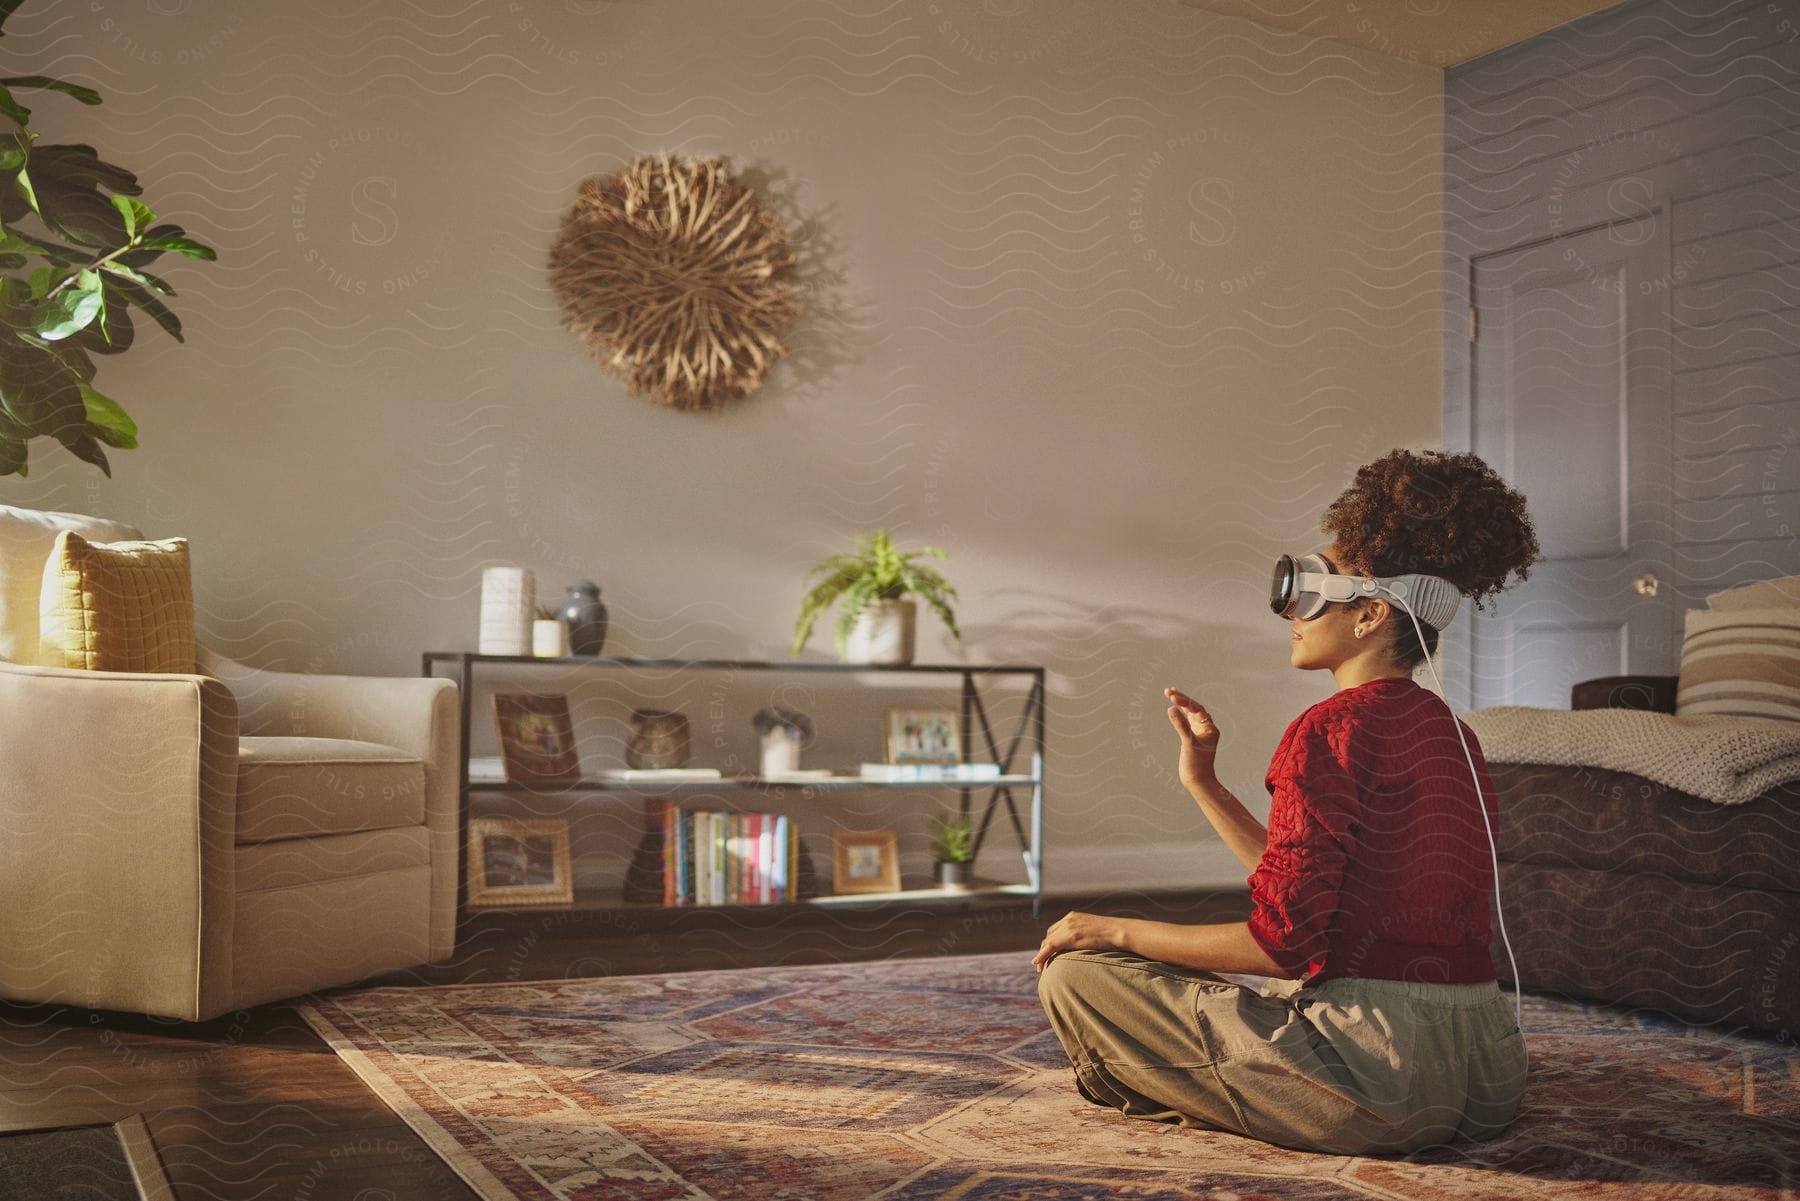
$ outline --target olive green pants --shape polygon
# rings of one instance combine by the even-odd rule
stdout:
[[[1465,1137],[1484,1141],[1502,1134],[1519,1111],[1527,1074],[1526,1052],[1510,999],[1495,984],[1433,984],[1339,977],[1309,988],[1294,980],[1226,976],[1162,963],[1120,949],[1059,952],[1039,974],[1038,996],[1071,1061],[1082,1096],[1133,1117],[1227,1131],[1278,1145],[1333,1154],[1401,1154]]]

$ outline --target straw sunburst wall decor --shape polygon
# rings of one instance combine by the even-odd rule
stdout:
[[[640,156],[613,173],[583,180],[549,254],[550,278],[568,325],[603,366],[624,376],[630,391],[679,410],[716,409],[728,398],[745,398],[760,386],[769,369],[788,352],[783,339],[799,309],[795,262],[780,215],[734,175],[725,159]]]

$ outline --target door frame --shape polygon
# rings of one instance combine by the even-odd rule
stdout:
[[[1446,224],[1442,286],[1445,318],[1443,332],[1443,444],[1448,451],[1473,451],[1472,379],[1479,329],[1475,298],[1475,265],[1479,260],[1554,243],[1624,222],[1648,218],[1656,221],[1654,243],[1658,278],[1667,278],[1674,261],[1672,206],[1678,198],[1669,195],[1660,170],[1652,175],[1657,189],[1652,202],[1624,213],[1589,211],[1572,228],[1498,247],[1473,242],[1456,227]],[[1453,622],[1440,639],[1440,655],[1444,663],[1443,695],[1454,711],[1465,712],[1473,705],[1475,659],[1471,625],[1487,618],[1468,603],[1460,611],[1468,614],[1468,622]],[[1674,406],[1671,283],[1661,289],[1655,320],[1643,331],[1666,373],[1667,402],[1663,407],[1668,427],[1662,432],[1672,460],[1674,451]],[[1663,633],[1679,659],[1678,622],[1672,606],[1665,606]],[[1671,529],[1669,553],[1660,571],[1671,577],[1679,560]],[[1673,580],[1664,577],[1662,586],[1669,587]]]

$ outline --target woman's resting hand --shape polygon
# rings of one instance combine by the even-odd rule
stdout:
[[[1034,969],[1041,973],[1053,956],[1061,951],[1122,948],[1117,919],[1076,911],[1072,911],[1050,926],[1033,962]]]

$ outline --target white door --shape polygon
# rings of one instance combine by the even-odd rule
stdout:
[[[1672,454],[1666,296],[1657,285],[1664,253],[1660,222],[1649,215],[1487,255],[1471,261],[1474,316],[1470,389],[1472,449],[1526,498],[1544,559],[1477,613],[1467,604],[1469,707],[1511,704],[1566,709],[1574,682],[1627,673],[1675,674],[1678,659],[1675,589],[1665,586],[1670,559]]]

